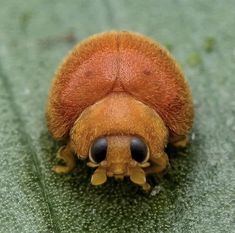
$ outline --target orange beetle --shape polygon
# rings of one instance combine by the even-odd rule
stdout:
[[[154,41],[139,34],[124,31],[118,32],[114,31],[94,35],[82,42],[72,50],[58,70],[53,81],[49,96],[47,108],[47,121],[49,130],[55,139],[63,139],[67,142],[58,152],[58,157],[64,161],[66,165],[58,165],[53,168],[56,173],[67,173],[73,170],[76,164],[75,155],[82,159],[87,159],[87,165],[95,169],[91,179],[92,185],[99,185],[105,183],[108,177],[122,178],[127,175],[132,182],[142,186],[144,190],[149,190],[150,186],[146,180],[146,175],[163,173],[169,166],[168,155],[163,151],[168,143],[184,146],[187,141],[187,135],[192,127],[193,121],[193,108],[191,92],[179,67],[166,49]]]

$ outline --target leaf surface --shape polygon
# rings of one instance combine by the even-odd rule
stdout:
[[[184,0],[158,1],[125,0],[69,1],[13,1],[1,1],[0,16],[0,167],[0,232],[9,233],[26,232],[106,232],[171,232],[217,232],[229,233],[234,232],[235,164],[234,156],[235,148],[235,77],[235,50],[234,46],[235,36],[234,26],[235,18],[235,6],[233,0],[223,1],[188,1]],[[56,162],[55,157],[58,146],[48,134],[44,117],[48,89],[54,72],[58,64],[75,43],[96,32],[112,30],[113,29],[136,31],[152,37],[168,47],[181,65],[192,89],[194,100],[196,117],[190,147],[184,152],[186,156],[180,156],[180,152],[171,158],[172,169],[150,195],[146,195],[128,181],[122,182],[111,181],[100,187],[95,187],[90,184],[91,171],[80,161],[75,172],[69,175],[57,175],[50,170]]]

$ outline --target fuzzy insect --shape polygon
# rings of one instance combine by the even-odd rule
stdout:
[[[114,31],[94,35],[77,45],[65,59],[55,75],[49,95],[47,109],[47,120],[49,131],[55,139],[62,139],[67,143],[58,152],[58,157],[64,161],[65,165],[58,165],[53,168],[56,173],[67,173],[75,169],[75,156],[87,160],[87,165],[95,169],[91,179],[92,185],[100,185],[106,182],[107,177],[123,178],[125,176],[129,177],[131,181],[143,187],[144,190],[149,190],[150,186],[146,180],[146,174],[160,174],[167,170],[169,163],[168,156],[164,150],[168,143],[184,146],[187,142],[187,135],[192,127],[193,121],[193,108],[191,92],[178,65],[166,49],[156,42],[146,37],[136,33],[123,31],[119,32]]]

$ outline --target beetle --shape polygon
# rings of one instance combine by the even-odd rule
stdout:
[[[49,131],[56,140],[65,140],[65,145],[59,149],[57,156],[64,161],[64,165],[57,165],[52,168],[57,173],[69,173],[76,167],[76,155],[81,159],[87,160],[87,165],[95,169],[91,179],[92,185],[100,185],[106,182],[108,177],[114,177],[118,179],[122,179],[127,176],[133,182],[147,191],[151,188],[146,179],[148,174],[163,174],[169,166],[169,160],[165,150],[166,146],[170,143],[176,146],[185,146],[187,142],[187,136],[192,128],[194,113],[193,109],[192,96],[189,86],[179,66],[167,50],[157,42],[141,34],[125,31],[112,31],[93,35],[79,43],[68,55],[58,69],[53,80],[51,88],[49,92],[46,117]]]

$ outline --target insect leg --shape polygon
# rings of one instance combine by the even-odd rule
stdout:
[[[188,137],[184,135],[174,135],[170,137],[169,143],[173,145],[175,147],[179,147],[183,148],[187,146],[189,142]]]
[[[75,156],[74,155],[68,143],[66,146],[62,146],[58,151],[57,154],[57,158],[63,160],[65,164],[63,165],[56,165],[53,167],[53,171],[55,171],[57,173],[63,173],[65,174],[70,172],[75,168],[76,164]]]
[[[170,165],[169,164],[168,155],[164,152],[163,152],[159,155],[150,157],[151,165],[151,166],[144,169],[146,175],[155,173],[156,174],[162,174],[166,172]]]

